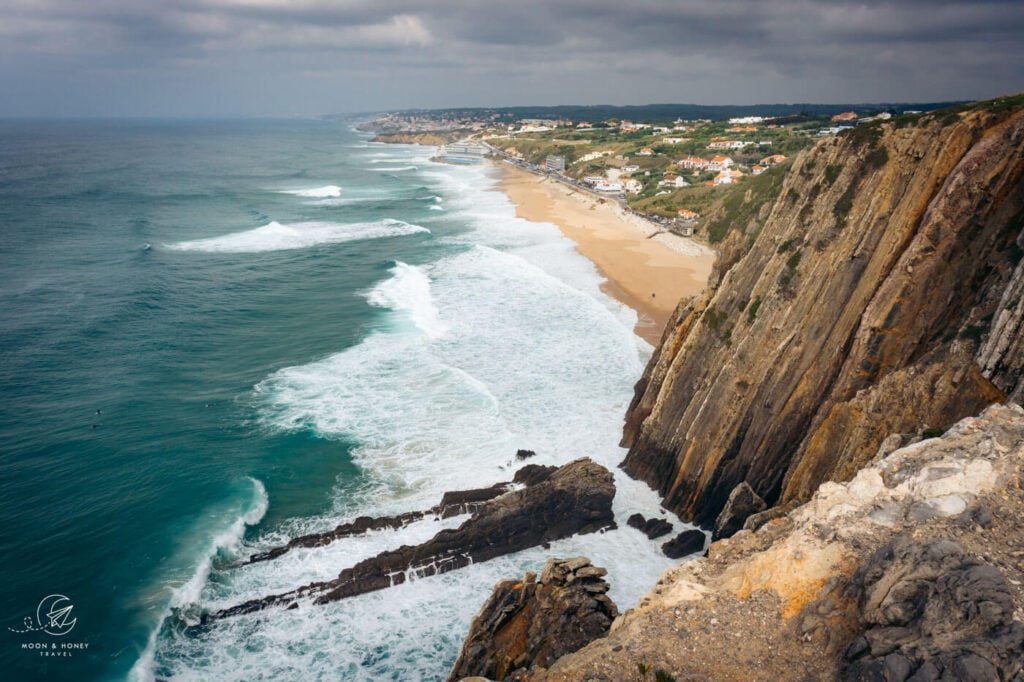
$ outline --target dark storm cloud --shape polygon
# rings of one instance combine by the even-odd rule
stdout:
[[[101,113],[309,113],[326,110],[477,104],[676,101],[708,102],[922,100],[977,98],[1024,89],[1024,3],[921,0],[842,2],[823,0],[632,0],[521,0],[516,2],[361,0],[0,0],[0,86],[18,96],[1,104],[0,113],[43,113],[59,104],[63,113],[104,109]]]

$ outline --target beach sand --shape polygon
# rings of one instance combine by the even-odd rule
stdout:
[[[499,167],[502,173],[501,188],[515,204],[518,216],[531,221],[552,223],[577,244],[578,251],[593,262],[608,281],[601,287],[605,292],[638,312],[637,334],[652,344],[657,344],[669,317],[681,298],[699,293],[705,287],[715,256],[714,251],[689,239],[666,233],[657,234],[661,227],[624,211],[612,200],[603,200],[560,182],[527,172],[503,162]]]

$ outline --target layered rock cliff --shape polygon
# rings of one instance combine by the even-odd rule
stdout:
[[[796,158],[759,232],[727,238],[711,287],[699,300],[681,303],[638,385],[627,418],[623,444],[630,448],[622,467],[661,492],[668,509],[710,527],[737,486],[745,482],[770,506],[807,500],[823,481],[851,479],[890,434],[935,434],[992,403],[1020,399],[1024,389],[1024,114],[1017,100],[998,100],[959,111],[864,126],[819,143]]]
[[[941,438],[926,439],[885,455],[884,449],[848,483],[824,483],[807,503],[780,517],[712,545],[707,559],[686,562],[666,572],[640,604],[613,622],[609,634],[554,662],[521,669],[515,679],[554,682],[585,680],[711,680],[757,682],[817,680],[1024,681],[1024,411],[1019,406],[996,406],[957,423]],[[482,660],[496,648],[478,650],[467,648]],[[534,606],[528,602],[515,607],[527,613]]]

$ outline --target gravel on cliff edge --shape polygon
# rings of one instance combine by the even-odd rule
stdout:
[[[640,605],[616,620],[609,635],[533,674],[531,680],[732,680],[755,681],[857,679],[984,679],[995,671],[996,679],[1024,680],[1024,409],[997,404],[952,426],[942,437],[924,440],[886,455],[887,447],[848,483],[824,483],[810,501],[782,517],[713,544],[706,560],[686,562],[666,572]]]

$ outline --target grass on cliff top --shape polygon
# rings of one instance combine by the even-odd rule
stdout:
[[[757,176],[750,176],[740,183],[720,190],[721,194],[716,206],[709,212],[711,216],[706,226],[709,240],[714,243],[722,241],[732,229],[747,233],[760,228],[757,217],[765,204],[775,200],[780,193],[783,180],[788,171],[789,164],[785,163]]]

